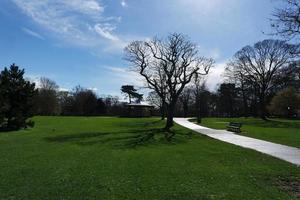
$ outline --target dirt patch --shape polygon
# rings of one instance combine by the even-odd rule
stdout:
[[[300,181],[293,178],[279,178],[276,183],[279,188],[284,191],[289,193],[292,196],[299,198],[300,196]]]

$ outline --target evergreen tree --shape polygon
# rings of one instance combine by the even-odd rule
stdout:
[[[136,102],[139,103],[141,102],[143,98],[143,94],[139,94],[136,89],[135,89],[133,85],[123,85],[121,88],[121,92],[126,95],[127,98],[128,96],[129,102],[130,103],[132,103],[132,99],[136,99]]]
[[[33,126],[34,123],[27,119],[33,116],[33,98],[35,94],[35,84],[25,80],[23,76],[24,74],[24,69],[20,71],[19,67],[14,64],[8,69],[4,68],[0,75],[0,97],[1,101],[0,108],[0,130],[17,130],[21,128],[25,128],[29,126]]]

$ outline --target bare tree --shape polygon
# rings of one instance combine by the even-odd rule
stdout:
[[[300,31],[300,0],[282,0],[284,6],[285,7],[276,9],[273,15],[273,19],[271,19],[271,26],[275,29],[276,33],[277,34],[289,39],[296,37],[299,37]]]
[[[56,82],[48,78],[42,77],[40,79],[39,85],[38,92],[35,99],[36,103],[36,110],[37,114],[42,115],[55,115],[59,114],[59,106],[58,91],[59,87],[56,83]]]
[[[279,73],[280,69],[288,66],[291,61],[293,61],[294,55],[290,53],[296,48],[294,45],[289,44],[284,41],[278,40],[263,40],[265,41],[258,42],[252,46],[247,46],[243,48],[235,54],[233,58],[228,64],[227,70],[243,79],[243,80],[247,80],[254,84],[254,87],[258,88],[258,95],[260,107],[260,115],[262,119],[266,119],[266,97],[274,86],[274,77]]]
[[[253,91],[253,86],[256,84],[252,82],[251,77],[250,80],[246,74],[243,74],[242,70],[237,70],[234,68],[230,67],[231,63],[228,63],[229,66],[226,69],[224,75],[227,79],[226,82],[231,83],[233,83],[239,88],[242,101],[243,109],[243,116],[249,116],[249,100],[251,97],[251,96],[255,95]]]
[[[166,39],[159,39],[155,38],[150,41],[134,41],[125,48],[125,59],[131,63],[136,71],[138,71],[145,79],[149,88],[155,90],[156,92],[161,98],[166,100],[167,114],[167,122],[165,128],[168,132],[173,125],[174,109],[179,96],[185,87],[192,79],[195,74],[199,73],[203,75],[206,75],[213,63],[213,59],[207,59],[198,55],[197,46],[193,43],[185,36],[181,34],[174,33],[169,35]],[[174,135],[166,135],[169,140]],[[204,70],[201,73],[200,70]]]
[[[40,88],[47,90],[56,91],[58,91],[59,87],[56,83],[56,82],[50,79],[45,77],[41,77],[40,80]]]

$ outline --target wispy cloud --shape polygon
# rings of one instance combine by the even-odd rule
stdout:
[[[44,37],[42,36],[38,33],[34,31],[24,27],[23,26],[22,31],[29,35],[39,39],[44,40]]]
[[[35,22],[41,26],[50,34],[70,44],[88,47],[104,48],[108,46],[123,47],[124,41],[114,33],[118,23],[122,20],[119,16],[105,16],[105,6],[98,0],[42,0],[12,0],[19,8]],[[38,35],[26,28],[27,33],[37,37]],[[120,43],[121,45],[116,45]]]
[[[137,73],[127,68],[115,67],[108,66],[103,68],[108,71],[112,76],[111,77],[116,80],[120,81],[124,84],[130,84],[134,85],[138,87],[143,87],[145,82],[144,81],[143,77],[142,77]]]

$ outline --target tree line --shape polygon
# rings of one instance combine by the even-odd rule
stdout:
[[[34,98],[34,113],[37,115],[43,115],[47,116],[51,115],[74,116],[95,116],[108,115],[113,116],[122,115],[124,112],[123,103],[125,102],[121,102],[118,96],[110,96],[112,95],[98,97],[98,95],[92,90],[77,86],[70,91],[60,91],[58,85],[54,81],[47,78],[41,78],[39,87],[36,90],[36,94]]]
[[[38,81],[38,85],[28,80],[24,77],[26,71],[13,64],[8,69],[6,66],[0,74],[0,131],[7,131],[16,130],[23,128],[31,127],[35,124],[31,119],[32,117],[37,115],[46,116],[55,116],[59,115],[64,116],[101,116],[105,115],[114,116],[121,116],[127,111],[124,107],[124,102],[120,100],[118,96],[112,96],[110,95],[98,97],[94,91],[78,86],[70,91],[60,91],[59,87],[56,82],[48,78],[43,77]],[[133,99],[137,98],[141,101],[142,95],[137,93],[135,88],[132,86],[124,86],[121,88],[123,93],[129,92],[132,96],[131,88],[133,91]]]

